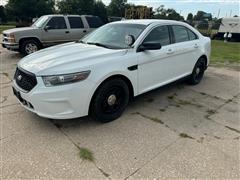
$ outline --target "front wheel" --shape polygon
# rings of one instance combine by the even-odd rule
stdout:
[[[97,120],[104,123],[112,121],[120,117],[125,109],[129,101],[129,89],[125,81],[119,78],[114,78],[102,84],[96,92],[93,98],[93,100],[91,104],[90,111],[92,117]]]
[[[28,55],[33,53],[39,50],[40,48],[40,46],[38,42],[34,40],[26,40],[22,42],[20,46],[20,52],[24,55]]]
[[[201,58],[200,58],[195,65],[195,66],[192,73],[189,78],[188,81],[188,83],[192,85],[196,85],[200,83],[203,77],[205,70],[205,59]]]

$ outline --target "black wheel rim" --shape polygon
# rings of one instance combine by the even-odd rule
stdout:
[[[111,87],[106,93],[104,93],[101,105],[101,109],[104,114],[113,114],[119,112],[122,108],[124,106],[126,93],[125,92],[123,88],[118,86],[113,86],[115,87]]]
[[[199,65],[195,67],[194,74],[193,73],[193,78],[195,82],[200,82],[203,76],[204,72],[204,64],[203,63],[199,63]]]

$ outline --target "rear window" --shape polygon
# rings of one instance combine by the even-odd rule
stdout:
[[[97,28],[103,25],[103,24],[102,20],[98,17],[93,16],[93,17],[88,16],[87,18],[86,16],[86,19],[88,23],[90,28]]]
[[[81,17],[68,17],[68,18],[70,25],[71,28],[74,29],[84,28],[83,23]]]

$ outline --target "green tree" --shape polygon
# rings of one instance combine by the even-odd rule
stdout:
[[[165,10],[164,5],[159,6],[156,10],[156,12],[154,16],[155,19],[166,19],[173,20],[177,20],[181,21],[184,20],[184,17],[182,16],[173,9],[166,9]]]
[[[6,9],[8,14],[16,19],[16,21],[23,23],[23,22],[28,23],[32,22],[32,18],[41,16],[46,14],[50,14],[54,12],[54,0],[9,0],[6,6]]]
[[[193,20],[193,14],[191,13],[189,13],[187,17],[187,21],[192,22]]]
[[[59,10],[59,13],[66,14],[76,14],[80,15],[85,14],[93,14],[94,12],[94,0],[62,0],[56,4]]]
[[[102,21],[106,23],[108,20],[107,8],[106,7],[102,1],[100,0],[99,2],[99,0],[95,2],[94,5],[94,15],[99,16],[102,20]]]
[[[180,21],[184,20],[184,17],[182,16],[173,9],[167,9],[167,19],[172,20],[176,20]]]
[[[159,6],[156,10],[156,14],[155,12],[154,18],[159,19],[167,19],[167,15],[166,10],[164,7],[164,5]]]
[[[7,20],[7,18],[4,6],[0,6],[0,23],[5,23]]]
[[[203,11],[198,11],[196,15],[195,15],[193,19],[198,21],[207,20],[212,20],[212,15],[209,13],[207,13]]]
[[[111,0],[111,1],[108,7],[108,15],[111,16],[124,17],[125,15],[125,6],[127,2],[127,0]]]

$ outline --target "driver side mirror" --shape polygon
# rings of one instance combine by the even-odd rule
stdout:
[[[51,27],[47,25],[47,26],[44,27],[44,30],[47,31],[51,29]]]
[[[161,44],[157,42],[144,42],[138,47],[137,52],[142,52],[146,50],[160,50],[161,48]]]

